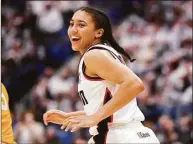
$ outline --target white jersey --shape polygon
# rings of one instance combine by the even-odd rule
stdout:
[[[119,87],[119,85],[118,84],[114,84],[109,81],[103,79],[99,77],[89,77],[89,76],[85,74],[85,69],[86,67],[84,63],[84,55],[83,55],[80,61],[79,68],[79,80],[78,89],[79,95],[82,101],[84,106],[84,110],[88,116],[89,115],[93,114],[96,112],[106,103],[113,97]],[[90,128],[90,133],[91,135],[95,135],[100,133],[104,133],[104,131],[108,129],[108,126],[111,126],[119,124],[124,124],[128,123],[132,121],[144,121],[144,116],[138,107],[137,104],[136,98],[135,97],[132,101],[116,112],[111,116],[102,121],[96,126]],[[123,60],[119,53],[111,47],[103,44],[98,44],[89,48],[87,51],[94,49],[102,50],[106,50],[118,61],[122,64],[121,61],[123,62]]]

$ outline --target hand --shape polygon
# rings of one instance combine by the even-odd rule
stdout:
[[[69,128],[72,127],[71,133],[72,132],[76,131],[82,127],[83,128],[85,128],[95,126],[99,123],[100,120],[96,117],[98,116],[92,115],[84,115],[80,116],[73,116],[68,118],[68,124],[64,123],[66,124],[60,128],[63,129],[64,129],[67,124],[67,126],[65,130],[66,131],[68,131]]]
[[[59,110],[52,109],[54,110],[50,110],[46,112],[43,116],[44,124],[47,125],[48,125],[49,122],[56,124],[62,125],[66,122],[68,117],[72,116],[67,113]]]

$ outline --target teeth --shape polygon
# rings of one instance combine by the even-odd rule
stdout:
[[[73,36],[72,38],[71,36],[72,41],[75,41],[73,42],[80,40],[80,38],[78,37]]]
[[[75,36],[71,37],[73,41],[74,40],[78,40],[80,38],[78,37],[73,37]]]
[[[74,38],[78,39],[79,37],[72,36],[72,40]]]

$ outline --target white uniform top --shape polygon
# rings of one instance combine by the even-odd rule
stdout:
[[[114,84],[109,81],[103,79],[99,77],[90,77],[85,74],[84,54],[80,60],[78,72],[79,72],[79,80],[78,89],[79,95],[83,103],[84,107],[84,110],[88,116],[96,112],[108,101],[113,97],[119,87],[119,85],[118,84]],[[103,132],[108,129],[108,125],[111,126],[111,125],[122,124],[128,123],[132,121],[144,121],[145,117],[144,116],[138,107],[137,104],[136,98],[135,97],[132,101],[116,112],[111,116],[102,121],[98,124],[98,126],[91,127],[89,131],[91,135],[95,135],[99,133],[100,132],[98,131]],[[102,50],[106,50],[117,60],[122,64],[121,61],[122,57],[120,56],[118,52],[111,47],[103,44],[98,44],[89,48],[87,51],[94,49]]]

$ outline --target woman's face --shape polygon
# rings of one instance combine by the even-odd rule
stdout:
[[[96,36],[97,30],[95,28],[95,24],[92,18],[89,13],[85,12],[86,11],[77,10],[79,11],[75,12],[70,22],[70,24],[68,30],[68,35],[71,42],[72,48],[75,51],[84,51],[88,49],[96,40]]]

